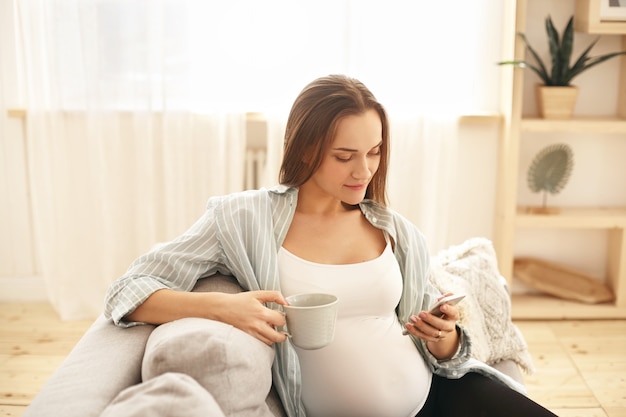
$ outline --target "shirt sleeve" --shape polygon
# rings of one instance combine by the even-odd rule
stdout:
[[[132,312],[152,294],[160,289],[171,289],[183,291],[191,291],[199,278],[208,276],[218,271],[228,273],[223,266],[223,257],[215,223],[215,212],[218,206],[216,199],[211,199],[203,216],[184,234],[172,241],[157,245],[149,252],[134,261],[124,275],[117,280],[110,286],[105,299],[104,315],[120,327],[128,327],[144,323],[124,321],[125,317]]]
[[[442,359],[438,359],[427,349],[427,342],[420,339],[424,353],[434,373],[440,376],[448,378],[460,378],[464,373],[459,372],[459,368],[471,358],[471,339],[463,326],[457,323],[456,327],[459,335],[459,345],[457,351],[451,358]]]

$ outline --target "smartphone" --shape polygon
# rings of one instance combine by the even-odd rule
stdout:
[[[439,300],[430,308],[429,312],[438,317],[440,317],[444,314],[440,310],[440,306],[444,304],[455,305],[462,300],[466,296],[463,294],[452,294],[454,295],[447,296]]]
[[[465,294],[452,294],[454,295],[447,296],[439,300],[430,308],[429,312],[434,315],[438,317],[444,316],[442,315],[444,314],[440,311],[439,307],[444,304],[456,305],[459,302],[464,298],[465,298]],[[403,329],[403,335],[407,335],[409,334],[408,330]]]

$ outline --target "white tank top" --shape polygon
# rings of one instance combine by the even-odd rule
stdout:
[[[387,417],[415,416],[425,402],[430,388],[431,378],[430,370],[410,338],[402,335],[403,327],[395,313],[402,291],[402,278],[400,268],[389,244],[377,259],[356,264],[338,265],[319,264],[302,259],[282,248],[279,252],[279,267],[281,290],[284,296],[307,292],[325,292],[337,295],[339,302],[335,338],[331,344],[319,350],[304,350],[296,347],[302,371],[303,402],[308,416],[319,417]]]

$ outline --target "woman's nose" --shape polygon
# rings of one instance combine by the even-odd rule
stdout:
[[[355,179],[368,179],[371,175],[372,171],[369,165],[370,161],[366,158],[359,158],[357,163],[354,169],[352,174]]]

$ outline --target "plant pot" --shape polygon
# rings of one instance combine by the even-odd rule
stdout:
[[[536,89],[536,95],[540,116],[546,119],[569,119],[573,114],[578,93],[578,87],[574,86],[548,86],[537,84]]]

